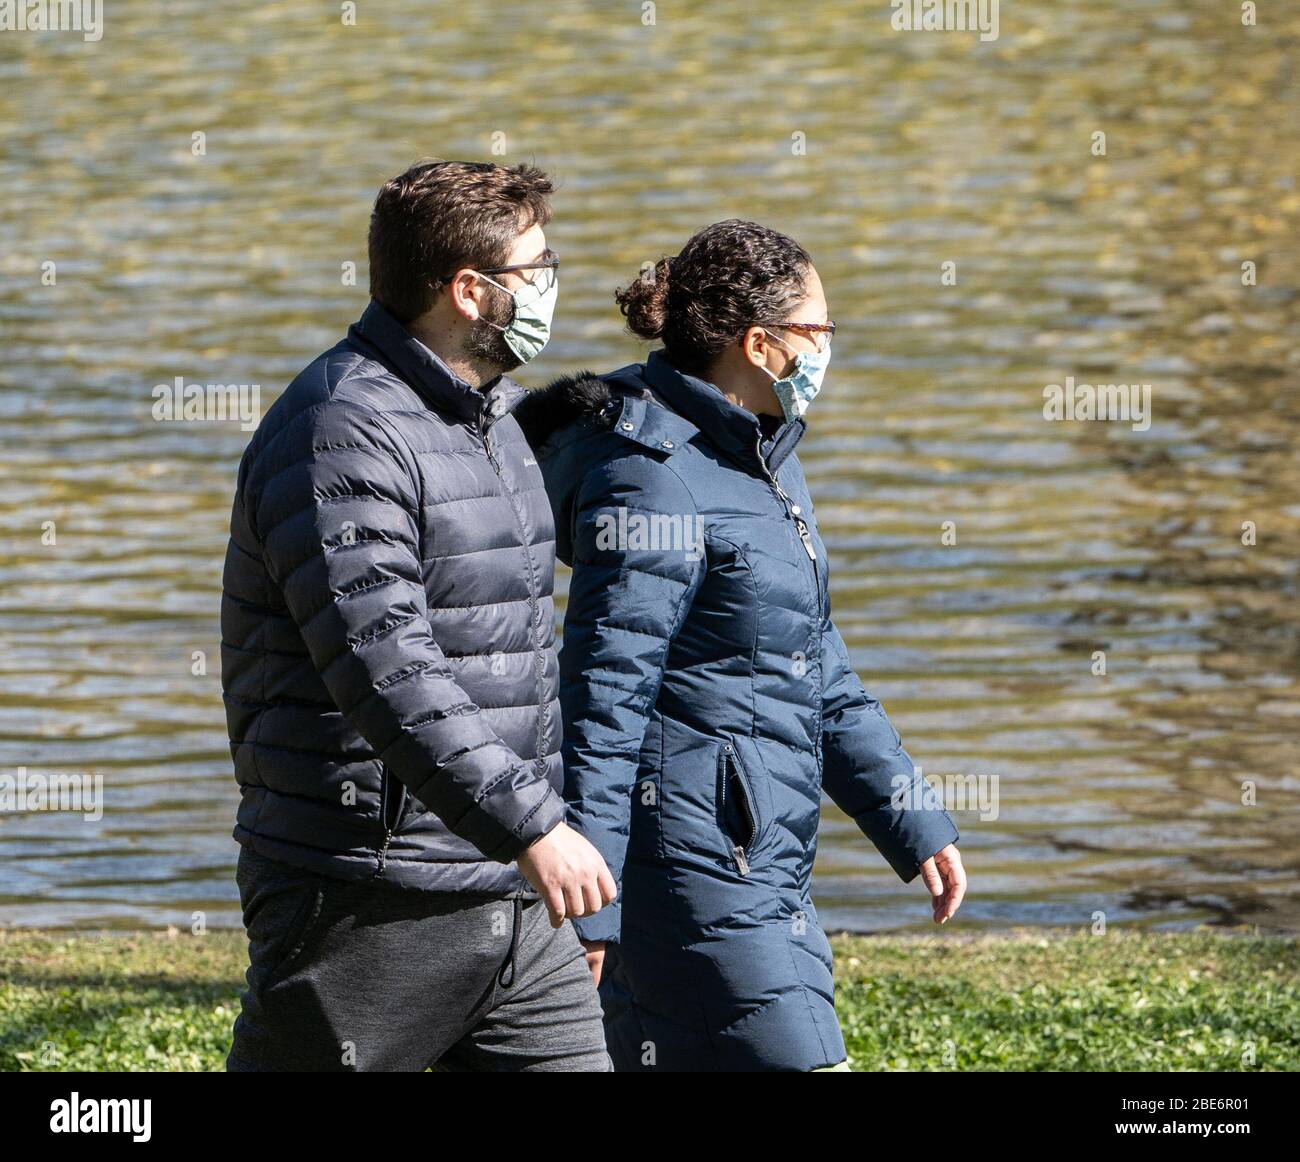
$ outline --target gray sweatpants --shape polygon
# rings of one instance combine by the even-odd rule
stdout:
[[[346,881],[287,866],[243,848],[236,872],[251,960],[227,1064],[228,1071],[518,1071],[609,1071],[600,1004],[572,925],[552,930],[544,906],[536,900],[413,891],[375,883]]]

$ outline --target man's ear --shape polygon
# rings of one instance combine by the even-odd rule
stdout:
[[[480,299],[484,291],[482,281],[473,271],[464,269],[457,271],[444,290],[456,313],[470,321],[476,321],[481,317]]]

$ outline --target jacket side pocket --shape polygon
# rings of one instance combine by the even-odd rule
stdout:
[[[750,860],[761,827],[755,804],[755,800],[734,744],[724,741],[718,749],[718,788],[717,793],[719,825],[728,846],[731,860],[741,876],[747,876],[751,869]]]
[[[407,806],[408,790],[406,785],[384,764],[381,768],[381,805],[380,809],[381,821],[386,834],[390,837],[398,832]]]

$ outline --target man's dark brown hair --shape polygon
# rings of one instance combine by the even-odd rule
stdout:
[[[437,161],[419,163],[381,186],[372,211],[368,238],[371,296],[404,324],[426,313],[432,306],[439,283],[458,269],[503,266],[519,235],[536,223],[544,226],[550,219],[552,184],[544,171],[524,163],[509,168],[489,163]]]

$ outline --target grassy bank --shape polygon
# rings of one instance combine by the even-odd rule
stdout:
[[[1300,1071],[1300,942],[1294,938],[1264,937],[1210,930],[1184,934],[1141,934],[1113,930],[1106,936],[1017,933],[984,937],[836,938],[835,942],[839,1016],[855,1069],[900,1069],[1140,1071]]]
[[[1097,1070],[1300,1070],[1300,941],[1208,931],[1174,935],[1113,932],[1105,937],[1020,932],[987,936],[835,938],[839,1010],[854,1069]],[[208,1070],[221,1068],[242,985],[243,933],[102,935],[0,930],[0,1070]]]

